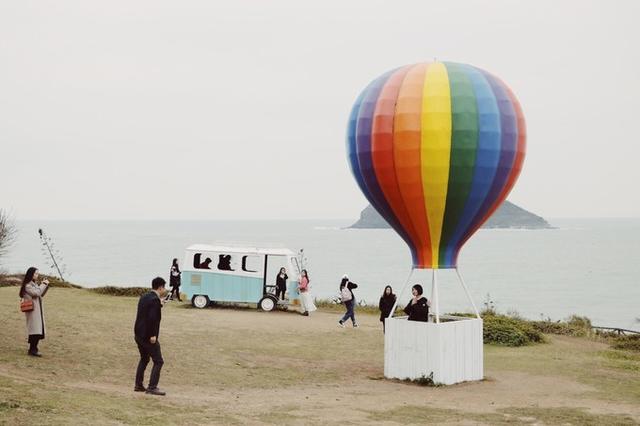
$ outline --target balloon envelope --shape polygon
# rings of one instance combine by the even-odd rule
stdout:
[[[451,268],[457,266],[458,253],[462,246],[505,200],[520,172],[525,155],[526,131],[522,110],[514,94],[501,80],[485,71],[470,65],[444,62],[409,65],[387,72],[369,84],[355,101],[349,120],[347,138],[348,159],[355,179],[367,199],[410,247],[414,268]]]

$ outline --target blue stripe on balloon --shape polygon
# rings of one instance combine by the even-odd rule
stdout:
[[[356,141],[356,133],[358,118],[360,107],[368,91],[374,82],[372,82],[359,94],[352,108],[347,129],[347,136],[346,141],[347,153],[350,169],[360,189],[370,203],[371,196],[364,182],[357,156]]]
[[[501,141],[500,156],[494,178],[492,184],[482,205],[473,220],[471,225],[466,231],[462,241],[463,244],[482,224],[481,222],[487,213],[496,202],[507,181],[515,159],[518,138],[517,119],[514,107],[510,98],[502,82],[497,79],[486,71],[480,70],[489,83],[496,99],[500,115],[501,129],[500,127]]]
[[[491,188],[498,164],[500,149],[501,127],[499,110],[496,98],[487,79],[475,68],[468,65],[460,64],[471,81],[476,99],[478,115],[478,141],[471,188],[458,222],[445,249],[444,260],[447,265],[455,264],[457,253],[460,248],[460,243],[469,229],[482,206]]]
[[[368,199],[371,204],[409,246],[414,263],[416,259],[416,251],[409,234],[403,227],[385,197],[377,178],[373,164],[372,149],[372,127],[377,101],[384,86],[388,79],[396,71],[395,69],[384,74],[373,82],[367,89],[361,101],[357,118],[355,140],[355,145],[360,174],[367,189]]]

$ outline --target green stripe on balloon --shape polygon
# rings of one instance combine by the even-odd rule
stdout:
[[[462,66],[452,63],[445,63],[449,79],[451,94],[452,134],[448,188],[439,253],[438,266],[443,267],[450,267],[444,263],[447,246],[451,243],[451,238],[460,219],[471,188],[478,141],[478,115],[476,99],[472,83]]]

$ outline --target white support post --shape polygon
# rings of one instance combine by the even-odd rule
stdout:
[[[400,293],[397,295],[396,300],[388,317],[388,318],[392,318],[397,306],[400,299],[403,295],[406,288],[410,280],[414,270],[413,266],[402,288]]]
[[[436,269],[433,269],[433,276],[432,274],[433,282],[433,298],[435,306],[436,323],[440,323],[439,306],[439,300],[438,289],[437,280]]]
[[[463,278],[462,275],[457,267],[455,269],[460,282],[463,288],[470,303],[471,304],[478,319],[480,319],[479,311],[478,310],[465,283]]]
[[[435,270],[432,270],[432,281],[431,292],[431,296],[429,300],[433,303],[435,301],[434,299],[435,277]]]

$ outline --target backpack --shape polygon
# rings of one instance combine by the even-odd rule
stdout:
[[[353,298],[353,296],[351,292],[348,288],[348,282],[341,290],[340,292],[341,296],[341,300],[343,303],[346,302],[351,301]]]

